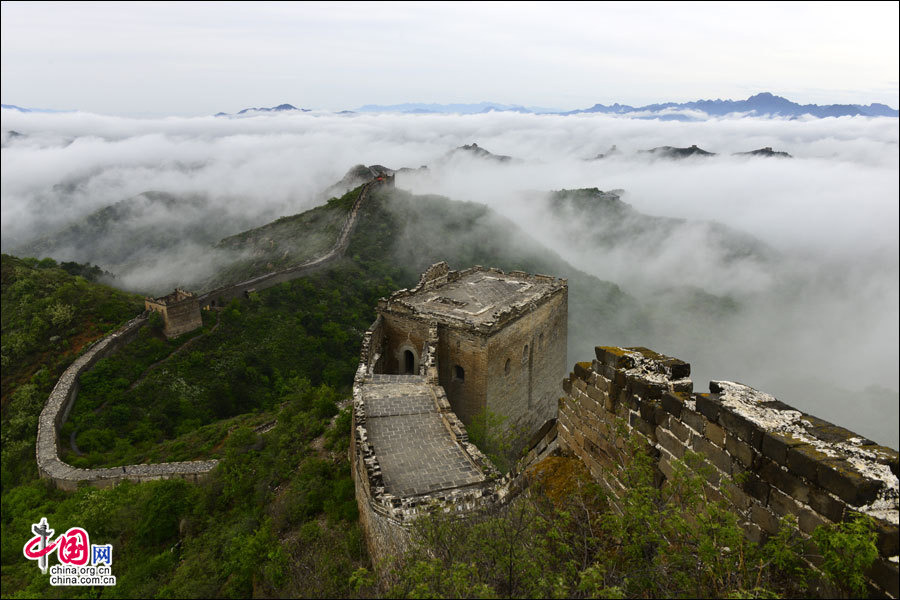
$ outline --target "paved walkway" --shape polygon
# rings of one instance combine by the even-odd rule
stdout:
[[[451,434],[438,407],[432,388],[423,377],[412,375],[372,375],[365,380],[362,391],[365,406],[368,440],[379,460],[386,492],[400,497],[430,493],[451,488],[456,488],[485,481],[485,475],[473,462]]]

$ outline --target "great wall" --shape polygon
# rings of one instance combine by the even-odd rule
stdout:
[[[874,518],[879,558],[866,574],[871,593],[898,598],[898,452],[796,409],[739,382],[712,381],[709,393],[694,393],[689,363],[642,348],[597,347],[594,360],[578,363],[566,377],[566,282],[551,277],[476,267],[457,272],[440,263],[429,269],[413,290],[401,290],[379,303],[377,319],[365,334],[353,389],[353,426],[350,455],[360,519],[374,563],[397,556],[410,546],[410,525],[421,515],[437,509],[462,515],[487,507],[503,505],[516,495],[527,467],[553,452],[578,457],[608,493],[614,510],[623,488],[616,474],[635,443],[652,457],[658,486],[672,476],[675,462],[689,454],[699,457],[709,496],[730,503],[750,540],[762,541],[777,531],[780,517],[791,513],[804,537],[819,525],[844,521],[857,511]],[[103,356],[124,345],[148,321],[145,313],[97,343],[67,369],[52,392],[40,418],[36,451],[40,474],[64,489],[74,489],[81,482],[101,486],[123,481],[179,477],[197,481],[216,466],[216,460],[83,470],[63,463],[58,456],[59,432],[78,393],[78,376]],[[504,476],[468,439],[466,426],[480,409],[496,409],[525,428],[524,457]],[[345,250],[360,206],[374,182],[364,185],[332,250],[308,263],[218,289],[193,299],[197,304],[221,303],[309,273],[339,256]]]
[[[102,358],[126,345],[148,321],[149,311],[161,312],[166,337],[176,337],[201,326],[200,307],[208,304],[222,306],[232,299],[243,297],[250,291],[263,289],[307,275],[340,257],[346,249],[351,233],[357,222],[359,208],[368,196],[370,189],[376,185],[393,185],[393,177],[383,177],[364,184],[351,208],[333,247],[323,254],[301,264],[215,289],[199,296],[177,289],[172,294],[159,298],[148,298],[145,302],[146,312],[93,344],[65,370],[47,400],[39,418],[36,445],[36,459],[40,477],[51,480],[59,489],[74,490],[81,483],[101,487],[112,485],[125,480],[136,481],[176,478],[198,481],[206,475],[218,464],[217,460],[194,461],[130,465],[108,468],[80,469],[63,462],[59,457],[60,438],[59,432],[77,398],[80,375]]]

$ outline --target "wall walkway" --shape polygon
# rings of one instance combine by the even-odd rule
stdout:
[[[95,469],[78,469],[59,459],[59,430],[65,422],[77,396],[79,376],[102,358],[124,346],[147,321],[147,315],[141,315],[99,341],[73,362],[60,378],[50,395],[39,418],[36,446],[36,457],[40,477],[52,480],[57,487],[67,490],[75,490],[81,482],[100,487],[112,485],[124,480],[139,481],[173,478],[180,478],[195,482],[205,476],[218,464],[217,460],[195,461],[134,465]],[[372,186],[390,184],[376,180],[363,185],[333,247],[321,256],[294,267],[270,273],[212,291],[199,297],[201,306],[215,299],[220,304],[242,296],[250,289],[259,290],[304,276],[332,262],[344,253],[358,218],[359,208],[366,199]]]

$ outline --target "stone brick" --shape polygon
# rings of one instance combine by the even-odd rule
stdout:
[[[734,436],[728,435],[725,441],[725,447],[729,454],[739,462],[743,467],[752,468],[755,460],[758,456],[756,452],[750,445]]]
[[[742,481],[740,481],[740,487],[752,497],[764,504],[768,504],[768,498],[770,490],[770,485],[753,472],[748,472],[742,475]]]
[[[683,443],[689,443],[691,433],[688,427],[687,427],[680,421],[673,417],[671,417],[668,424],[669,430]]]
[[[684,406],[684,401],[677,393],[668,392],[661,397],[661,404],[664,409],[676,418],[680,417],[682,409]]]
[[[825,489],[835,494],[847,502],[855,506],[860,506],[871,503],[875,499],[880,488],[885,484],[881,481],[869,479],[857,473],[847,461],[832,459],[820,463],[817,472],[818,483]]]
[[[763,432],[761,427],[738,413],[725,406],[723,406],[719,413],[719,423],[726,429],[748,443],[757,450],[761,448]]]
[[[653,422],[657,425],[662,425],[667,423],[669,416],[668,412],[663,409],[661,405],[657,402],[654,406]]]
[[[641,416],[641,418],[649,422],[656,424],[654,418],[654,411],[656,403],[651,400],[647,400],[646,398],[642,401],[638,410]]]
[[[878,536],[877,543],[880,552],[882,556],[896,556],[900,547],[898,547],[898,525],[889,523],[885,521],[876,520],[876,532]]]
[[[767,534],[772,535],[777,533],[779,529],[779,521],[775,514],[770,510],[759,505],[754,504],[750,509],[750,511],[753,521],[763,529]]]
[[[763,530],[755,523],[751,521],[746,521],[739,523],[749,541],[758,544],[764,544],[767,538],[767,536]]]
[[[641,417],[654,425],[659,425],[665,423],[669,416],[667,412],[663,410],[659,401],[645,401],[642,404],[640,409]]]
[[[717,395],[711,394],[696,394],[695,397],[697,410],[704,416],[711,421],[716,422],[718,421],[719,413],[722,406]]]
[[[833,522],[838,522],[842,520],[843,515],[846,505],[842,502],[833,498],[830,494],[816,486],[810,486],[808,492],[808,498],[807,503],[818,513]]]
[[[710,463],[714,465],[722,472],[730,475],[732,462],[730,456],[722,450],[704,438],[700,437],[693,437],[691,446],[694,450],[704,455]]]
[[[730,503],[734,505],[738,510],[745,511],[752,505],[752,498],[738,486],[733,483],[728,482],[723,484],[722,489],[724,494]]]
[[[609,392],[612,382],[601,374],[597,374],[594,381],[594,386],[599,390],[603,392]]]
[[[777,489],[773,489],[770,493],[768,507],[779,516],[784,516],[788,514],[792,514],[799,517],[800,507],[791,497]]]
[[[631,393],[626,392],[624,403],[628,406],[630,410],[635,411],[640,411],[641,406],[642,402],[639,397]]]
[[[706,419],[703,415],[685,406],[681,415],[681,421],[700,435],[704,431]]]
[[[721,448],[725,447],[725,430],[718,425],[712,422],[706,422],[705,427],[704,436],[716,445]]]
[[[607,437],[610,435],[610,430],[609,423],[605,419],[601,419],[598,425],[597,430],[602,436]]]
[[[615,369],[628,369],[634,367],[635,363],[634,359],[627,350],[619,347],[597,346],[595,349],[595,354],[598,360],[604,364]]]
[[[782,465],[788,465],[788,452],[790,448],[804,444],[804,442],[787,433],[772,431],[766,431],[763,435],[761,450],[762,454]]]
[[[574,367],[574,372],[575,376],[586,383],[590,383],[592,376],[591,363],[587,362],[577,362]]]
[[[674,456],[679,459],[683,458],[686,448],[674,435],[667,430],[661,427],[657,427],[656,434],[657,442]]]
[[[668,456],[663,455],[660,459],[658,465],[660,470],[666,478],[666,479],[671,480],[674,476],[676,474]]]
[[[615,406],[615,415],[626,422],[628,421],[631,410],[626,402],[624,402],[625,397],[623,396],[625,392],[623,391],[619,401]]]
[[[589,386],[584,390],[587,394],[593,401],[597,403],[598,407],[605,407],[607,395],[596,387],[594,386]]]
[[[662,384],[648,381],[638,378],[629,378],[628,381],[632,393],[639,395],[644,400],[650,399],[657,400],[661,398],[663,394],[668,389]]]
[[[847,429],[809,415],[804,415],[804,419],[811,422],[813,426],[807,429],[808,432],[818,439],[828,443],[837,443],[846,442],[852,438],[857,438],[862,437]]]
[[[660,361],[667,369],[670,375],[670,378],[676,380],[690,377],[691,369],[690,364],[676,358],[668,357]]]
[[[805,482],[788,471],[776,463],[768,459],[761,459],[761,467],[759,471],[760,476],[768,482],[793,498],[801,502],[807,502],[809,497],[809,487]]]
[[[693,391],[693,382],[689,379],[682,380],[678,380],[670,382],[671,389],[675,392],[680,393],[691,394]]]
[[[816,528],[822,525],[826,525],[830,522],[812,509],[805,507],[801,507],[798,517],[798,523],[800,530],[810,536]]]
[[[639,413],[635,412],[631,412],[629,418],[629,424],[636,430],[655,441],[655,426],[641,418]]]
[[[616,377],[616,370],[615,368],[605,364],[598,365],[598,373],[604,377],[609,381],[614,382]]]
[[[793,472],[806,478],[811,482],[817,482],[817,476],[820,463],[827,461],[830,457],[809,444],[798,444],[787,447],[786,466]]]
[[[870,578],[877,586],[895,598],[900,597],[900,573],[898,573],[898,564],[890,561],[880,556],[866,572],[866,576]]]
[[[610,393],[611,394],[605,394],[604,407],[607,412],[611,413],[615,413],[616,409],[615,400],[614,395]]]
[[[567,394],[571,393],[572,387],[571,381],[575,374],[570,373],[569,377],[564,378],[562,381],[562,387],[565,393]]]

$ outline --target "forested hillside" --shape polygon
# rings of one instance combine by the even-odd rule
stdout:
[[[792,594],[800,590],[794,541],[787,535],[768,550],[780,553],[776,562],[755,546],[740,542],[736,522],[700,495],[698,480],[686,475],[684,493],[675,499],[652,492],[652,474],[635,461],[635,513],[618,518],[606,511],[605,501],[576,475],[545,478],[511,512],[480,517],[470,529],[440,519],[423,522],[413,553],[398,563],[382,589],[377,586],[361,532],[347,454],[350,430],[348,401],[362,335],[374,318],[376,299],[413,284],[427,265],[445,259],[455,268],[478,264],[570,277],[570,324],[596,319],[610,336],[640,335],[641,311],[618,287],[580,272],[483,206],[397,192],[375,193],[364,206],[345,256],[320,272],[258,292],[205,315],[203,329],[166,341],[153,320],[127,348],[103,360],[81,377],[81,391],[61,438],[65,460],[80,466],[218,457],[221,464],[199,485],[172,480],[62,493],[37,478],[33,451],[36,418],[55,379],[83,342],[100,335],[142,310],[140,299],[65,273],[49,262],[3,256],[3,367],[3,409],[2,574],[4,597],[74,597],[99,593],[104,597],[360,597],[383,594],[414,597],[567,596],[636,596],[683,593]],[[22,545],[42,516],[59,532],[76,525],[87,529],[95,542],[113,544],[117,586],[102,589],[53,588],[32,562],[22,559]],[[272,227],[249,231],[238,238],[244,247],[259,247],[260,236],[270,235],[272,252],[301,247],[293,242],[310,216],[283,222],[296,231],[290,236],[271,236]],[[575,346],[588,342],[571,332]],[[688,585],[700,566],[699,583]]]

